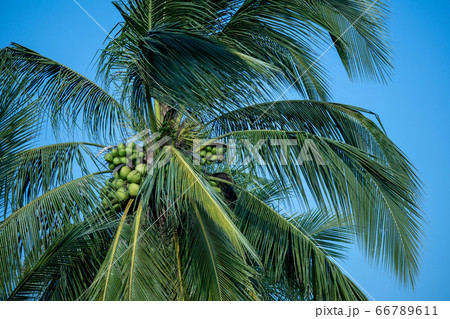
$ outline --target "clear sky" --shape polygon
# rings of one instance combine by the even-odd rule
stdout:
[[[446,0],[423,1],[419,0],[390,0],[392,15],[390,28],[395,58],[395,71],[392,81],[387,85],[350,82],[330,50],[323,58],[328,60],[332,77],[335,101],[367,108],[379,114],[388,134],[415,164],[425,185],[426,196],[423,207],[427,220],[422,271],[421,276],[414,291],[401,289],[392,277],[379,268],[369,265],[355,248],[348,260],[341,263],[354,279],[377,300],[450,300],[450,278],[447,274],[450,262],[450,231],[450,205],[447,201],[450,194],[449,150],[450,120],[450,86],[448,78],[450,73],[450,41],[446,40],[450,32],[448,16],[450,1]],[[73,0],[49,0],[43,1],[17,0],[3,1],[0,11],[0,47],[6,46],[11,42],[17,42],[58,61],[93,79],[92,60],[107,35]],[[110,31],[120,18],[109,0],[77,0],[105,30]]]

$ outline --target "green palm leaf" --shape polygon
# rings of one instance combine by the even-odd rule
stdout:
[[[252,170],[263,176],[266,175],[287,185],[292,186],[302,198],[305,204],[310,200],[307,194],[311,194],[317,205],[328,205],[334,209],[336,213],[351,217],[352,221],[364,231],[359,236],[366,248],[367,256],[381,263],[398,276],[401,282],[406,285],[413,285],[419,268],[420,239],[422,234],[420,228],[422,220],[417,200],[417,191],[411,191],[411,179],[382,161],[353,146],[332,139],[297,131],[267,130],[254,130],[229,133],[222,137],[231,138],[248,139],[255,144],[260,140],[266,141],[259,153],[264,163],[263,167],[254,163]],[[270,145],[269,139],[282,140],[295,139],[298,145],[291,147],[285,156],[278,146]],[[302,153],[302,147],[309,142],[314,145],[310,161],[298,163],[297,159]],[[253,154],[241,143],[237,143],[237,153],[241,156],[241,160]]]
[[[106,231],[113,226],[113,222],[106,223],[105,220],[98,221],[90,220],[86,220],[74,225],[70,225],[64,233],[51,243],[44,253],[32,268],[26,271],[13,292],[9,296],[8,300],[76,300],[89,286],[93,280],[93,276],[98,270],[104,257],[107,245],[110,243],[110,238]]]
[[[5,217],[10,201],[12,210],[17,210],[25,204],[34,199],[39,195],[48,191],[73,179],[74,168],[78,168],[84,176],[89,173],[86,163],[86,157],[95,163],[96,161],[95,156],[88,147],[92,146],[99,147],[103,147],[102,145],[80,142],[69,142],[43,146],[18,152],[13,159],[8,160],[2,168],[2,177],[1,181],[4,186],[5,201],[3,204],[5,212]]]
[[[366,300],[364,294],[341,270],[335,263],[334,257],[342,257],[343,245],[350,243],[353,234],[342,225],[345,225],[325,212],[319,211],[294,217],[284,217],[268,205],[249,192],[240,189],[240,194],[234,211],[239,218],[240,228],[262,257],[265,272],[269,274],[270,280],[274,283],[286,281],[283,283],[297,289],[297,298],[321,300]]]
[[[274,130],[278,129],[307,132],[316,135],[329,138],[346,143],[368,153],[389,166],[399,175],[404,175],[404,182],[408,182],[415,197],[420,198],[420,183],[410,162],[392,141],[388,137],[384,131],[365,115],[374,115],[378,119],[377,115],[365,109],[342,104],[316,101],[294,100],[287,100],[246,106],[214,117],[208,124],[212,124],[214,132],[219,135],[234,131],[253,129]]]
[[[152,226],[147,224],[142,214],[142,208],[139,208],[140,213],[131,218],[132,205],[130,201],[125,210],[105,260],[91,286],[79,299],[98,300],[170,300],[174,280],[171,276],[171,259],[167,252],[166,247],[159,237],[159,235]],[[133,222],[127,223],[127,219]],[[148,225],[144,229],[143,225]]]
[[[30,146],[36,139],[42,119],[38,108],[36,107],[36,103],[28,104],[19,99],[20,93],[20,87],[17,83],[14,85],[0,89],[0,209],[6,207],[5,202],[7,199],[7,177],[10,171],[14,166],[13,162],[17,155],[21,150]]]
[[[44,109],[48,111],[52,124],[56,131],[63,124],[71,128],[75,127],[79,116],[82,115],[82,122],[87,129],[87,133],[96,136],[100,136],[109,139],[117,134],[117,128],[125,125],[127,118],[127,114],[123,106],[118,103],[111,95],[90,80],[69,68],[36,52],[18,44],[14,44],[0,51],[0,63],[3,67],[0,74],[0,81],[7,86],[17,82],[21,83],[21,95],[24,101],[33,102],[39,96]]]
[[[105,172],[99,172],[79,178],[49,191],[15,211],[4,220],[0,222],[0,246],[2,250],[0,261],[3,270],[1,274],[0,298],[5,300],[13,290],[21,277],[24,269],[31,269],[46,249],[63,231],[67,227],[74,223],[78,223],[88,216],[95,210],[99,203],[97,195],[103,180],[100,176]]]

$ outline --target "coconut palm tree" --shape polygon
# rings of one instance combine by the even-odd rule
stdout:
[[[16,43],[0,51],[1,115],[1,202],[4,217],[0,224],[0,300],[364,300],[368,296],[341,268],[336,260],[344,257],[348,245],[356,241],[371,260],[387,268],[404,286],[413,286],[418,273],[421,235],[420,183],[410,162],[388,137],[380,125],[369,118],[375,114],[361,108],[331,102],[328,78],[320,59],[325,49],[337,52],[350,78],[387,81],[391,67],[385,27],[387,8],[382,2],[339,0],[285,1],[244,0],[212,1],[131,0],[113,2],[123,19],[110,35],[98,58],[98,83],[55,61]],[[48,122],[63,142],[39,147],[37,129]],[[69,136],[82,136],[90,142],[75,142]],[[295,99],[286,100],[282,94],[288,90]]]

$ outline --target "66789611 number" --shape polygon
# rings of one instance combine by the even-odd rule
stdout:
[[[397,315],[403,315],[407,316],[414,315],[437,316],[437,310],[436,306],[431,307],[427,306],[378,306],[375,310],[376,315],[383,315],[387,316],[392,315],[392,316]]]

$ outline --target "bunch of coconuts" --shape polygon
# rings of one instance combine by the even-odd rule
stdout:
[[[211,144],[202,148],[201,149],[199,153],[200,157],[200,163],[203,165],[207,164],[210,165],[214,162],[218,162],[219,163],[223,162],[225,153],[226,153],[226,144],[216,143],[215,144]]]
[[[143,177],[147,174],[147,166],[145,163],[145,153],[134,143],[125,144],[121,143],[115,148],[111,149],[111,151],[105,154],[104,158],[109,164],[109,169],[116,171],[114,177],[110,181],[111,190],[104,187],[101,191],[102,204],[106,207],[108,207],[110,202],[115,202],[115,200],[123,204],[131,197],[132,198],[137,197]],[[123,206],[117,203],[112,207],[115,209],[119,209]]]

